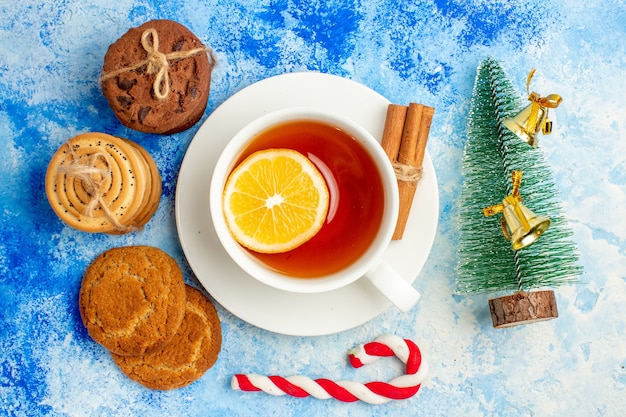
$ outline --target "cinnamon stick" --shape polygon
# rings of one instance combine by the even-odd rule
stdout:
[[[404,164],[413,167],[417,166],[418,161],[416,159],[418,152],[418,144],[421,119],[424,106],[416,103],[409,103],[403,131],[401,143],[397,160],[398,164]]]
[[[393,164],[397,174],[400,205],[399,213],[395,231],[392,239],[397,240],[402,239],[420,177],[427,141],[434,112],[434,108],[411,102],[409,106],[389,105],[381,144]],[[402,133],[398,133],[400,124],[403,124]]]
[[[389,104],[387,111],[385,123],[381,141],[381,146],[389,158],[392,163],[396,162],[400,148],[405,121],[408,107],[406,106],[395,104]]]

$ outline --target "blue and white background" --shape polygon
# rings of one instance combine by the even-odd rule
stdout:
[[[626,4],[621,0],[597,2],[560,1],[364,0],[171,0],[165,3],[154,0],[0,0],[0,414],[12,416],[258,416],[314,415],[325,416],[626,416],[626,174]],[[178,170],[186,149],[199,126],[173,136],[152,136],[122,128],[99,91],[97,80],[106,48],[129,28],[156,18],[170,18],[184,24],[216,52],[219,62],[213,74],[211,97],[205,117],[238,90],[267,77],[293,71],[320,71],[349,78],[368,86],[395,103],[419,102],[436,107],[428,148],[437,172],[440,191],[440,223],[431,256],[414,285],[424,295],[418,306],[406,315],[391,308],[363,326],[324,337],[295,337],[276,334],[248,325],[217,304],[223,327],[223,346],[218,362],[195,384],[170,392],[149,391],[121,374],[106,351],[88,337],[77,310],[77,295],[84,269],[100,252],[117,245],[150,244],[168,251],[183,266],[188,283],[197,284],[179,246],[174,219],[174,197]],[[486,300],[495,295],[454,295],[457,241],[456,218],[467,117],[476,68],[487,55],[500,61],[522,97],[527,71],[537,67],[532,89],[544,94],[559,93],[565,100],[555,112],[555,133],[540,139],[571,225],[585,271],[581,284],[555,288],[560,315],[559,319],[503,330],[493,330]],[[144,146],[154,156],[163,176],[164,194],[157,214],[142,232],[121,236],[91,235],[68,228],[57,219],[46,201],[43,181],[49,158],[66,139],[84,131],[101,131],[130,138]],[[413,399],[377,406],[234,392],[229,387],[231,375],[242,372],[360,380],[387,380],[403,371],[399,363],[389,358],[355,371],[347,365],[346,352],[353,347],[389,332],[417,341],[430,363],[430,378]]]

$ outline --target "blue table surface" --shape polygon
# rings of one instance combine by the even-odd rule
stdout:
[[[259,0],[216,1],[4,0],[0,5],[0,237],[0,415],[136,416],[376,415],[383,416],[626,416],[626,210],[626,125],[626,8],[623,1],[586,2],[414,0]],[[218,361],[200,380],[182,389],[164,392],[149,390],[122,375],[105,350],[88,336],[78,315],[77,296],[84,268],[102,251],[115,246],[149,243],[170,253],[184,269],[186,282],[198,286],[178,241],[174,213],[177,173],[186,150],[200,125],[171,136],[148,135],[121,127],[102,96],[97,80],[106,48],[130,28],[156,18],[175,19],[189,28],[218,55],[205,117],[233,94],[266,77],[297,71],[319,71],[355,80],[397,103],[420,102],[437,108],[427,148],[437,172],[440,195],[440,222],[431,255],[413,285],[424,295],[416,308],[405,314],[391,308],[365,324],[335,334],[313,337],[284,336],[251,326],[216,303],[223,330],[223,345]],[[554,112],[555,133],[540,140],[580,252],[584,272],[580,283],[555,288],[560,318],[504,330],[493,329],[486,301],[495,294],[461,295],[455,293],[458,240],[456,223],[468,112],[477,65],[488,55],[500,61],[522,97],[529,69],[537,67],[532,89],[544,93],[559,93],[565,100]],[[157,213],[143,231],[120,236],[86,234],[67,227],[53,213],[45,197],[43,179],[51,155],[68,138],[85,131],[101,131],[130,138],[144,146],[155,158],[163,177],[163,195]],[[231,391],[230,376],[242,372],[358,380],[388,380],[403,370],[396,360],[386,359],[355,371],[346,362],[347,351],[386,332],[416,340],[429,364],[429,377],[415,397],[379,406]]]

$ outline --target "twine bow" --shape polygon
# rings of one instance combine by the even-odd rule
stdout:
[[[169,95],[170,89],[170,81],[169,72],[170,61],[175,61],[189,57],[204,52],[208,53],[210,66],[214,66],[215,58],[211,49],[205,47],[201,47],[183,51],[177,51],[166,54],[159,51],[159,39],[157,31],[153,28],[149,28],[144,31],[141,36],[141,45],[147,53],[147,58],[131,65],[102,75],[100,79],[102,81],[112,78],[124,73],[136,70],[145,66],[147,74],[151,75],[156,74],[153,84],[153,90],[156,98],[160,100],[164,99]]]
[[[526,217],[522,211],[521,206],[522,198],[519,192],[522,178],[522,171],[516,170],[511,172],[512,190],[511,194],[505,197],[502,203],[489,206],[483,209],[483,213],[485,217],[493,216],[504,211],[506,205],[511,205],[524,230],[529,230],[530,226]],[[505,236],[509,235],[506,229],[506,223],[504,217],[501,220],[501,228]]]
[[[537,132],[539,127],[545,131],[544,126],[547,121],[547,110],[546,111],[546,117],[540,118],[540,111],[542,107],[548,109],[551,108],[557,108],[563,100],[559,94],[551,94],[545,97],[541,97],[537,92],[530,92],[530,83],[536,71],[533,67],[528,75],[526,85],[526,90],[528,95],[528,99],[531,103],[531,111],[527,123],[528,131]]]

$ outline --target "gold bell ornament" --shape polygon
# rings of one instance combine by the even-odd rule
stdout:
[[[541,97],[537,92],[530,92],[529,87],[536,70],[533,68],[527,77],[526,88],[528,99],[531,103],[514,117],[503,120],[504,125],[532,147],[537,147],[538,140],[537,135],[540,131],[545,135],[552,133],[552,122],[548,118],[548,109],[558,107],[563,99],[557,94],[551,94],[545,97]]]
[[[522,171],[512,171],[512,193],[504,198],[502,203],[490,206],[483,209],[483,213],[486,217],[502,213],[500,224],[504,237],[511,242],[513,250],[518,250],[528,246],[533,243],[549,228],[551,221],[546,217],[542,216],[538,216],[522,204],[522,199],[519,190],[521,183],[522,175]]]

